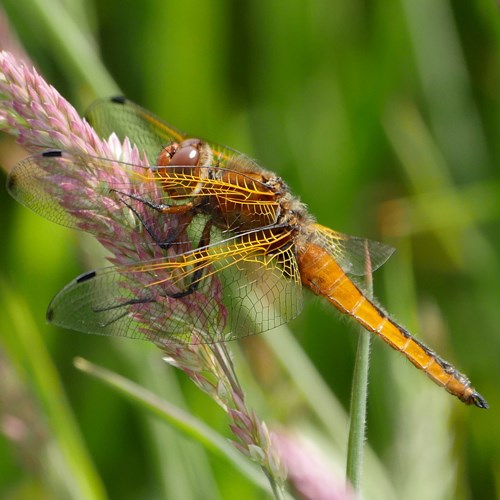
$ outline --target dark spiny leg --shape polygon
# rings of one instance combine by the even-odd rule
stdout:
[[[128,197],[137,201],[149,207],[154,210],[164,214],[181,214],[186,213],[193,210],[195,206],[194,202],[189,202],[179,205],[156,204],[148,200],[144,199],[139,196],[128,193],[123,192],[115,189],[110,189],[111,192],[115,192],[119,195]]]
[[[124,307],[131,305],[153,303],[157,301],[154,299],[149,299],[143,298],[145,299],[132,299],[128,301],[118,304],[113,305],[108,307],[98,308],[94,308],[93,312],[97,313],[106,312]],[[129,314],[129,311],[126,309],[123,313],[115,317],[106,323],[101,326],[106,327],[119,320],[123,318]]]
[[[127,301],[109,306],[101,308],[93,308],[93,312],[104,312],[130,305],[150,303],[156,302],[156,300],[152,298],[138,298],[136,299],[131,299]]]
[[[162,248],[167,248],[168,245],[157,236],[150,226],[138,212],[134,207],[120,197],[120,201],[128,208],[132,211],[139,220],[142,225],[146,230],[155,243],[159,245]]]
[[[154,209],[154,205],[133,195],[129,195],[115,190],[111,190],[120,195],[120,201],[132,211],[146,230],[155,243],[163,249],[167,248],[175,242],[180,236],[185,229],[184,225],[177,227],[175,231],[165,240],[161,240],[156,234],[151,227],[149,223],[148,224],[140,213],[129,203],[124,200],[121,196],[127,196],[138,201],[140,201]]]

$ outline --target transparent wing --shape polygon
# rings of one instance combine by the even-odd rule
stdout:
[[[183,254],[128,266],[107,268],[82,275],[64,288],[52,301],[47,314],[48,320],[59,326],[89,333],[147,339],[155,342],[183,344],[224,341],[269,330],[294,318],[302,308],[301,282],[288,232],[256,231]]]
[[[155,180],[150,168],[73,152],[57,150],[50,150],[30,156],[16,164],[9,174],[7,181],[7,189],[15,199],[38,214],[54,222],[70,227],[82,229],[100,235],[107,218],[121,222],[134,216],[115,190],[122,188],[131,196],[144,197],[160,201],[164,195],[161,188]]]
[[[90,107],[85,116],[88,121],[101,137],[106,139],[114,132],[122,141],[127,137],[136,145],[147,154],[150,163],[154,164],[162,148],[172,142],[179,142],[187,138],[187,135],[171,126],[147,110],[123,97],[113,97],[113,98],[97,100]]]
[[[182,214],[182,210],[175,208],[186,204],[191,200],[185,194],[201,183],[203,199],[216,198],[219,202],[223,200],[230,213],[232,231],[238,228],[238,215],[243,215],[248,220],[254,216],[271,224],[276,220],[279,210],[273,191],[268,187],[243,173],[219,168],[218,173],[225,172],[224,178],[216,179],[210,172],[211,167],[185,168],[181,166],[171,166],[166,169],[156,169],[69,151],[52,150],[30,156],[15,165],[8,177],[7,188],[11,195],[21,203],[47,219],[65,226],[81,229],[99,236],[113,233],[113,239],[130,238],[126,232],[116,231],[116,226],[125,226],[143,233],[148,229],[157,242],[164,239],[163,225],[185,225],[191,222],[195,212]],[[169,209],[173,210],[174,217],[165,215]],[[251,197],[258,197],[259,203],[252,202]]]
[[[370,258],[371,270],[374,271],[384,264],[394,252],[394,248],[379,242],[359,237],[346,235],[332,230],[319,224],[314,224],[316,234],[317,242],[330,253],[341,267],[345,273],[357,276],[362,276],[366,274],[367,258],[367,251]]]
[[[162,148],[172,142],[180,142],[192,136],[180,131],[168,124],[163,120],[147,110],[123,97],[115,97],[95,101],[89,108],[85,117],[101,137],[106,139],[114,132],[122,141],[127,137],[142,151],[146,153],[150,163],[154,164]],[[204,140],[211,148],[216,161],[228,162],[233,158],[244,157],[250,165],[256,166],[252,161],[233,149]]]

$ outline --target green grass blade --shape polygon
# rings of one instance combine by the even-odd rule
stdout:
[[[77,358],[74,363],[77,368],[99,379],[127,398],[128,400],[173,426],[180,432],[202,444],[205,448],[218,456],[226,459],[242,472],[248,479],[265,491],[272,492],[271,488],[267,481],[257,468],[250,465],[229,442],[198,419],[177,407],[161,399],[157,396],[123,377],[104,368],[98,366],[82,358]]]
[[[44,411],[48,428],[59,449],[63,459],[58,465],[57,475],[71,491],[72,498],[91,499],[103,499],[107,497],[104,487],[90,458],[63,390],[62,384],[56,369],[42,339],[42,335],[34,321],[29,310],[21,298],[4,281],[0,281],[0,294],[5,314],[2,341],[9,356],[19,364],[26,366],[33,389],[37,396]]]

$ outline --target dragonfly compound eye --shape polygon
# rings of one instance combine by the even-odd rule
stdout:
[[[203,143],[198,139],[189,139],[178,143],[172,143],[163,149],[158,159],[158,167],[163,167],[156,170],[157,175],[161,178],[161,182],[164,190],[168,192],[171,197],[180,198],[196,195],[201,187],[202,170],[199,166],[200,158],[200,149]]]
[[[170,165],[175,166],[197,166],[199,161],[200,155],[199,151],[200,141],[199,139],[192,139],[181,142],[177,150],[173,154],[170,160]]]

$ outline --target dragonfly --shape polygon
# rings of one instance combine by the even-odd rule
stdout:
[[[79,151],[47,150],[24,159],[13,168],[7,180],[8,190],[13,197],[42,216],[64,225],[90,231],[109,243],[115,239],[130,246],[128,261],[80,275],[54,297],[47,312],[48,321],[60,326],[89,333],[147,339],[162,343],[189,344],[226,341],[270,330],[295,318],[302,309],[304,288],[325,299],[342,313],[349,316],[403,355],[434,382],[465,403],[487,409],[488,403],[472,386],[468,378],[416,338],[369,297],[355,279],[381,267],[394,251],[382,243],[340,233],[319,224],[278,175],[263,168],[247,156],[234,150],[181,132],[140,106],[124,97],[97,100],[85,117],[102,138],[115,134],[122,140],[128,137],[147,158],[147,165],[120,162],[114,158],[94,156]],[[68,211],[57,198],[54,191],[60,171],[107,178],[90,191],[73,194],[77,205]],[[133,233],[115,229],[126,220]]]

